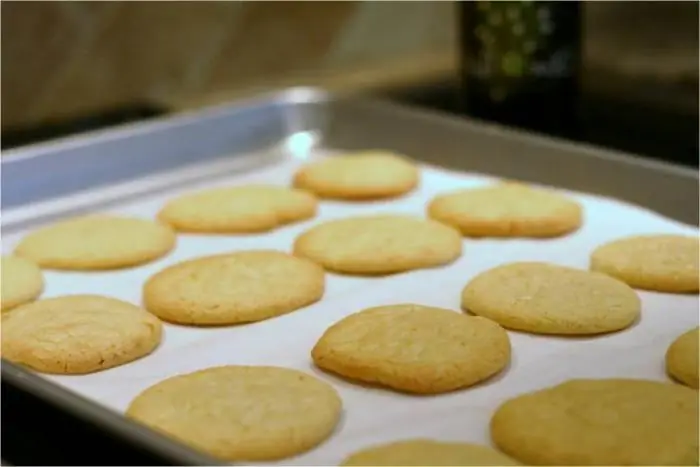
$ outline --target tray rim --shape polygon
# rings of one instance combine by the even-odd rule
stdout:
[[[17,167],[16,171],[25,170],[25,163],[36,164],[49,155],[53,166],[60,157],[70,157],[74,155],[71,150],[79,150],[104,144],[126,144],[132,137],[140,137],[144,143],[150,135],[156,140],[178,129],[198,131],[195,127],[210,124],[220,124],[230,118],[258,109],[268,109],[268,118],[280,120],[282,127],[275,130],[280,142],[299,131],[298,126],[289,123],[295,118],[288,113],[297,110],[299,105],[312,105],[310,112],[320,108],[323,113],[329,108],[332,115],[334,105],[358,104],[365,109],[374,109],[414,120],[427,119],[434,125],[460,129],[516,144],[527,145],[553,151],[576,153],[580,160],[601,160],[622,168],[627,167],[671,177],[678,177],[684,181],[698,184],[698,170],[675,163],[636,156],[632,154],[541,134],[535,134],[522,130],[466,117],[404,104],[370,96],[359,96],[351,92],[331,92],[320,88],[303,86],[283,89],[216,105],[160,116],[144,122],[133,122],[12,149],[4,152],[0,160],[0,176],[7,169]],[[117,176],[86,187],[74,187],[36,199],[16,200],[7,208],[10,219],[14,219],[16,212],[28,205],[42,206],[54,200],[73,196],[85,190],[98,190],[110,185],[119,186],[140,178],[144,175],[161,174],[172,168],[194,167],[200,161],[178,155],[157,157],[159,167],[145,167],[145,171],[125,178]],[[84,171],[95,170],[97,160],[106,160],[110,157],[92,153],[78,156],[86,161]],[[1,219],[0,223],[5,227],[14,224],[13,220]],[[311,114],[301,114],[300,120],[305,123],[304,117]],[[323,134],[325,128],[313,128]],[[204,154],[203,158],[208,161],[212,156]],[[654,209],[660,214],[667,215],[663,210]],[[173,161],[172,166],[166,166],[168,159]],[[26,213],[19,218],[34,217]],[[689,224],[698,224],[696,219]],[[635,204],[647,208],[644,204]]]
[[[330,101],[332,94],[320,88],[306,87],[292,87],[206,107],[168,113],[141,121],[124,123],[104,128],[56,138],[5,150],[0,161],[0,165],[5,165],[32,158],[46,156],[50,153],[60,149],[69,149],[114,140],[171,129],[175,127],[191,124],[206,118],[213,118],[227,114],[233,111],[240,111],[267,103],[275,102],[291,104],[320,103]]]
[[[279,127],[272,131],[278,143],[299,131],[298,122],[309,124],[308,117],[316,118],[313,112],[334,114],[335,106],[359,105],[364,111],[374,110],[417,122],[421,120],[454,131],[470,132],[497,139],[513,145],[522,145],[554,152],[560,151],[579,156],[576,160],[601,161],[623,169],[628,168],[650,174],[657,173],[666,178],[679,178],[688,190],[688,183],[698,186],[699,174],[694,168],[671,162],[636,156],[632,154],[548,135],[535,134],[519,129],[370,96],[359,96],[351,92],[333,92],[313,87],[292,87],[203,108],[199,108],[157,117],[144,122],[134,122],[39,143],[5,151],[0,159],[0,177],[8,169],[20,172],[26,169],[26,164],[34,165],[51,156],[51,165],[56,166],[61,157],[85,160],[84,172],[100,171],[98,161],[109,160],[108,165],[115,165],[110,156],[87,152],[77,155],[72,150],[83,151],[88,148],[105,144],[106,151],[115,150],[115,145],[127,145],[133,137],[142,138],[135,143],[139,148],[154,140],[156,144],[169,134],[181,129],[196,133],[207,124],[219,125],[248,111],[254,119],[259,119],[252,111],[266,109],[265,118]],[[146,175],[161,174],[171,169],[192,168],[214,158],[211,154],[200,154],[197,159],[181,154],[160,155],[144,167],[132,158],[132,162],[145,171],[120,176],[99,174],[97,182],[85,187],[62,187],[56,192],[28,199],[16,196],[5,209],[10,219],[0,217],[2,227],[10,227],[17,212],[26,206],[42,206],[57,199],[64,199],[88,190],[98,190],[111,185],[116,186],[125,185]],[[664,210],[647,206],[642,202],[632,202],[638,206],[652,209],[661,215],[669,216]],[[319,128],[312,122],[313,130],[325,135],[324,124]],[[691,221],[681,220],[691,225],[697,225],[697,218],[691,217]],[[33,218],[29,213],[23,213],[19,219]],[[186,154],[197,153],[190,148]],[[36,176],[28,182],[37,183]],[[241,144],[251,144],[249,139]],[[153,148],[162,152],[164,148]]]
[[[48,157],[57,150],[81,147],[130,137],[136,134],[146,134],[163,131],[198,122],[205,118],[212,118],[275,102],[283,104],[327,104],[344,99],[348,95],[341,93],[330,93],[320,88],[294,87],[246,99],[218,104],[210,107],[177,113],[155,118],[146,122],[129,123],[110,128],[57,139],[6,151],[0,162],[0,167],[34,158]],[[100,429],[108,429],[113,433],[172,455],[193,460],[201,465],[218,465],[216,462],[178,442],[172,441],[140,426],[114,411],[35,374],[31,371],[10,363],[2,358],[2,377],[42,398],[60,403],[68,413],[86,415],[100,422]],[[457,116],[374,98],[360,98],[350,95],[351,100],[378,107],[399,110],[406,113],[436,120],[448,125],[460,125],[487,132],[495,136],[540,145],[569,150],[573,148],[590,157],[615,160],[626,165],[641,165],[651,169],[683,177],[698,179],[697,171],[681,165],[642,158],[636,159],[626,153],[568,141],[548,136],[530,134],[523,131],[468,119]]]
[[[518,139],[537,144],[544,144],[564,149],[575,148],[591,157],[612,159],[633,165],[645,166],[651,169],[669,172],[673,172],[677,175],[698,178],[698,171],[681,164],[643,157],[635,158],[635,154],[622,151],[569,140],[545,134],[535,134],[519,129],[414,105],[400,103],[384,98],[373,96],[359,96],[351,92],[331,92],[319,87],[298,86],[259,94],[259,95],[221,103],[215,105],[170,113],[140,122],[125,123],[106,128],[58,138],[3,151],[0,166],[10,164],[27,159],[46,156],[59,149],[68,149],[113,140],[161,131],[238,111],[268,103],[275,102],[289,104],[325,104],[349,98],[360,103],[392,109],[423,116],[486,131],[510,139]]]
[[[139,148],[153,141],[159,141],[180,129],[192,132],[196,136],[206,124],[220,125],[247,112],[256,120],[256,110],[265,110],[264,121],[277,126],[272,137],[279,143],[299,131],[309,130],[299,127],[298,123],[311,126],[313,130],[325,136],[325,122],[313,122],[319,115],[334,114],[336,108],[359,107],[364,112],[376,111],[410,120],[412,124],[423,121],[436,127],[498,139],[515,147],[520,145],[552,152],[565,152],[573,158],[593,164],[597,160],[609,165],[616,170],[630,170],[646,174],[646,182],[656,173],[665,179],[667,189],[674,186],[669,180],[675,178],[682,183],[685,191],[690,186],[699,186],[699,173],[694,168],[671,162],[642,157],[612,149],[508,127],[493,123],[371,96],[360,96],[352,92],[332,92],[321,88],[299,86],[268,92],[242,99],[157,117],[145,122],[134,122],[39,143],[6,151],[0,161],[0,175],[12,167],[17,173],[27,169],[25,163],[33,165],[50,156],[53,167],[61,157],[74,158],[69,162],[76,162],[74,150],[81,150],[103,144],[108,152],[115,145],[127,145],[132,137],[142,138],[136,144]],[[12,227],[17,217],[23,221],[34,217],[28,213],[17,213],[27,206],[40,206],[79,194],[84,190],[98,190],[110,185],[123,186],[146,175],[162,174],[170,169],[193,168],[202,161],[209,162],[214,158],[211,154],[199,154],[197,159],[182,154],[161,155],[140,172],[123,177],[100,174],[101,180],[87,187],[64,187],[43,197],[25,200],[18,195],[6,209],[6,216],[0,217],[2,228]],[[658,204],[654,207],[646,205],[643,200],[630,200],[621,194],[618,198],[690,225],[699,225],[695,214],[687,215],[669,214]],[[77,156],[79,161],[85,160],[84,171],[99,171],[99,160],[113,160],[90,151]],[[249,138],[241,144],[254,144],[259,149],[260,141]],[[561,187],[587,191],[581,188],[567,187],[563,183]],[[132,158],[133,163],[141,165]]]

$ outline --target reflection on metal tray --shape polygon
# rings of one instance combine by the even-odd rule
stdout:
[[[530,135],[517,131],[385,102],[330,95],[310,89],[295,89],[266,97],[123,127],[6,152],[2,162],[3,210],[50,199],[101,186],[122,183],[151,174],[196,165],[204,161],[227,158],[234,154],[251,153],[293,137],[314,137],[317,144],[342,149],[381,147],[418,155],[428,163],[563,187],[613,197],[651,209],[674,219],[697,226],[698,175],[695,170],[550,138]]]
[[[101,188],[100,204],[154,191],[194,177],[207,177],[202,164],[283,145],[289,151],[309,149],[310,145],[338,149],[386,148],[413,155],[430,164],[553,185],[618,198],[656,211],[666,216],[696,226],[698,222],[698,176],[695,171],[548,139],[538,138],[508,130],[380,102],[355,100],[310,89],[295,89],[253,100],[74,138],[8,152],[2,160],[3,228],[9,231],[63,209],[82,209],[68,198],[82,191]],[[3,424],[13,427],[12,438],[5,437],[3,456],[15,464],[51,464],[51,455],[60,455],[63,464],[102,463],[110,458],[121,464],[180,465],[214,465],[212,460],[135,425],[118,415],[5,361],[2,368],[3,397],[13,394],[14,402],[2,410]],[[78,457],[86,450],[69,448],[65,439],[53,435],[68,428],[81,436],[73,437],[80,446],[98,446],[101,459]],[[31,461],[21,461],[22,439],[40,439],[41,449],[30,443]],[[174,175],[165,177],[143,179],[167,172]]]
[[[576,141],[633,153],[646,157],[698,168],[698,132],[697,89],[686,94],[675,89],[653,83],[617,82],[606,77],[604,91],[593,87],[584,88],[581,97],[576,131],[567,136]],[[395,101],[458,115],[468,114],[460,103],[460,84],[450,75],[443,78],[413,86],[384,91],[384,95]],[[684,105],[673,106],[667,104],[680,100]],[[646,100],[635,99],[644,93]],[[655,102],[647,102],[649,97],[653,97]]]

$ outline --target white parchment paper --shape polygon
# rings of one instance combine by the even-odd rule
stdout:
[[[642,321],[624,332],[593,338],[558,338],[509,332],[513,349],[512,365],[499,376],[483,384],[451,394],[427,397],[418,397],[351,384],[313,368],[309,350],[327,327],[345,316],[371,306],[399,303],[415,303],[459,310],[461,288],[477,273],[503,263],[522,260],[536,260],[587,269],[589,253],[599,244],[626,235],[648,233],[698,234],[697,230],[638,207],[585,194],[568,193],[585,205],[584,228],[569,236],[550,240],[464,240],[464,255],[448,267],[406,273],[384,278],[355,278],[327,274],[327,290],[322,302],[268,321],[241,326],[199,329],[166,324],[163,343],[153,355],[120,367],[85,376],[45,376],[49,379],[122,413],[137,393],[160,380],[175,375],[222,364],[256,364],[286,366],[312,373],[336,387],[344,402],[344,416],[333,436],[314,450],[278,463],[284,465],[336,465],[349,453],[376,443],[413,437],[488,443],[488,421],[496,406],[509,397],[575,377],[629,377],[668,380],[664,372],[664,352],[674,338],[698,324],[698,296],[666,294],[638,291],[643,303]],[[296,236],[309,227],[329,219],[379,212],[424,215],[424,205],[434,195],[459,188],[486,185],[494,180],[488,177],[423,167],[421,188],[404,198],[383,202],[362,203],[322,202],[317,218],[263,235],[231,236],[179,235],[177,249],[166,258],[140,267],[112,272],[82,273],[45,271],[46,287],[43,298],[78,293],[104,294],[140,305],[142,285],[149,276],[169,265],[195,257],[238,250],[272,248],[289,251]],[[195,183],[105,211],[152,219],[167,198],[201,188],[255,182],[288,184],[293,172],[303,160],[288,160],[253,171]],[[9,253],[24,232],[15,232],[3,236],[2,253]]]

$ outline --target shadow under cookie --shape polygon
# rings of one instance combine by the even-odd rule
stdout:
[[[641,315],[641,300],[631,288],[622,282],[603,274],[540,262],[516,262],[502,265],[482,272],[466,284],[461,293],[461,308],[475,315],[491,319],[508,329],[536,334],[565,336],[590,336],[607,334],[629,328],[639,320]]]

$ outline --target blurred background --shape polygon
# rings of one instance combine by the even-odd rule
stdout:
[[[294,85],[313,85],[342,91],[373,95],[460,115],[466,113],[459,100],[462,66],[468,66],[463,47],[463,5],[449,1],[411,2],[2,2],[2,147],[7,148],[90,129],[221,103],[267,90]],[[581,45],[582,127],[571,138],[685,164],[698,166],[698,2],[586,2],[582,11]]]

